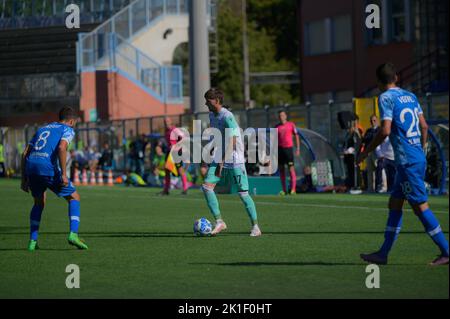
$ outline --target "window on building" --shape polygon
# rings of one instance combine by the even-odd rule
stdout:
[[[326,25],[326,20],[322,20],[318,21],[315,21],[307,24],[306,29],[306,55],[315,55],[327,53],[329,52],[329,40],[328,31]]]
[[[377,5],[380,9],[381,20],[380,23],[380,28],[367,29],[368,31],[368,40],[369,44],[374,45],[379,45],[383,44],[384,38],[384,29],[386,28],[385,23],[384,17],[383,4],[386,1],[380,0],[370,0],[366,2],[366,5],[370,4],[374,4]]]
[[[380,45],[392,42],[409,41],[411,37],[411,0],[367,0],[365,4],[375,4],[380,7],[381,21],[381,28],[377,29],[367,29],[368,45]]]
[[[407,36],[407,3],[410,1],[402,0],[392,0],[391,6],[392,18],[392,28],[391,26],[392,34],[392,41],[405,41],[408,39]]]
[[[308,23],[306,26],[305,39],[306,39],[305,46],[306,55],[316,55],[342,51],[351,50],[352,46],[352,36],[351,15],[343,15],[312,22]]]
[[[337,16],[332,19],[332,34],[333,44],[332,51],[336,52],[341,51],[352,50],[352,34],[351,19],[350,15],[345,15],[343,16]]]

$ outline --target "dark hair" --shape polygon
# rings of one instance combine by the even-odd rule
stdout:
[[[219,89],[215,88],[211,88],[205,93],[204,97],[209,100],[210,99],[214,100],[218,99],[221,104],[223,104],[224,98],[224,93]]]
[[[282,114],[280,113],[285,113],[287,115],[286,109],[285,111],[284,109],[279,111],[278,110],[278,115]]]
[[[69,107],[63,107],[59,112],[59,120],[62,121],[67,120],[76,119],[78,118],[78,114],[77,113],[73,108]]]
[[[385,85],[389,84],[394,83],[396,82],[396,78],[397,72],[395,67],[394,64],[390,63],[385,63],[377,67],[376,74],[377,78],[379,82]]]

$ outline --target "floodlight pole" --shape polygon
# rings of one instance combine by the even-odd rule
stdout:
[[[204,101],[203,95],[210,87],[209,47],[207,17],[207,6],[208,0],[193,0],[189,2],[189,46],[190,80],[190,102],[192,113],[206,112],[207,110]]]

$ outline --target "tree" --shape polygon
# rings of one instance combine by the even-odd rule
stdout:
[[[235,14],[230,5],[227,1],[219,1],[218,27],[219,57],[219,72],[211,78],[212,85],[219,87],[226,92],[227,100],[234,103],[238,102],[242,103],[243,99],[243,80],[242,76],[243,72],[242,51],[242,35],[241,30],[242,20],[240,16]]]
[[[229,1],[221,0],[219,4],[218,28],[219,46],[219,73],[212,77],[212,84],[221,88],[226,92],[228,101],[235,106],[243,106],[243,73],[242,40],[242,19],[239,9],[240,1]],[[249,5],[248,36],[250,68],[250,72],[265,72],[297,70],[296,64],[293,60],[296,54],[280,52],[285,49],[278,37],[287,37],[276,30],[277,26],[272,23],[268,23],[275,9],[269,10],[275,6],[282,6],[281,0],[266,0],[260,1],[250,0]],[[254,84],[251,88],[251,98],[255,101],[257,106],[272,105],[278,105],[282,103],[292,103],[299,99],[291,85],[271,84],[258,85]],[[276,17],[281,26],[284,22],[282,17]],[[288,51],[296,50],[294,44]],[[282,9],[286,11],[289,5]],[[261,14],[259,18],[256,13]]]

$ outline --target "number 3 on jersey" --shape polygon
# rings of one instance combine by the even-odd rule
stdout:
[[[406,136],[408,138],[416,137],[421,135],[419,127],[419,109],[415,108],[413,112],[413,110],[409,108],[404,108],[400,114],[400,119],[402,123],[406,123],[407,119],[406,115],[409,114],[408,118],[411,118],[411,122],[408,130]]]
[[[47,140],[50,135],[50,131],[43,131],[39,136],[37,141],[36,141],[34,149],[37,151],[38,151],[44,148],[47,143]]]

